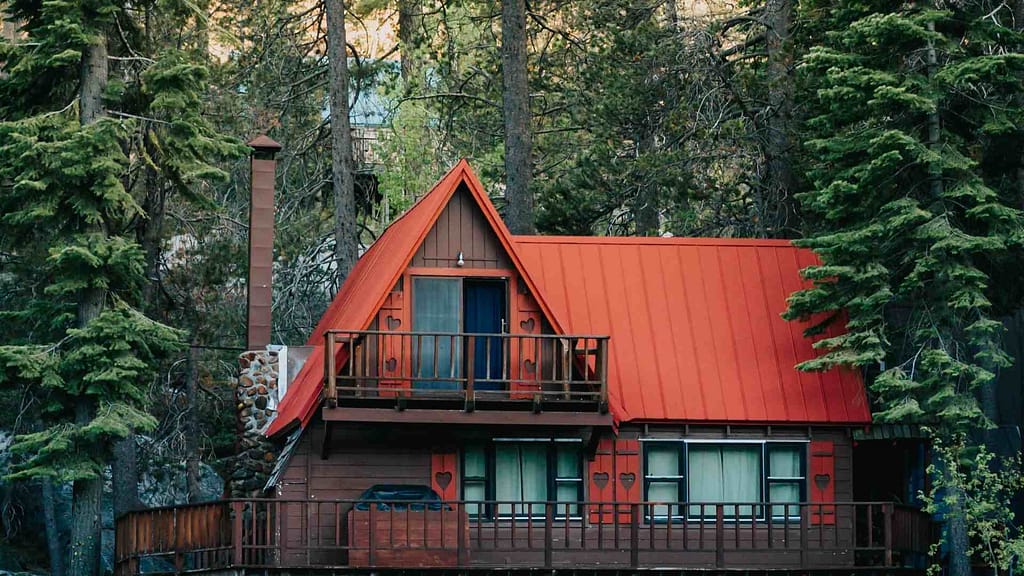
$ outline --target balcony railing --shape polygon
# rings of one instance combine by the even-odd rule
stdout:
[[[605,412],[607,404],[608,337],[583,335],[470,334],[462,333],[367,331],[328,331],[325,335],[325,350],[335,352],[325,354],[325,397],[329,408],[345,403],[352,405],[370,399],[387,399],[402,403],[409,400],[458,401],[471,411],[480,403],[516,401],[529,405],[569,405],[590,404]]]
[[[688,503],[506,502],[360,503],[355,501],[271,500],[247,499],[128,513],[116,520],[116,576],[246,568],[274,571],[316,568],[568,568],[579,569],[622,568],[809,568],[849,571],[869,567],[921,568],[934,534],[927,514],[887,502],[770,504],[766,503]]]

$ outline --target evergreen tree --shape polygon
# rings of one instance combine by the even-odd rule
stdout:
[[[807,123],[811,136],[806,143],[811,189],[800,196],[812,235],[798,244],[814,249],[823,262],[804,271],[814,286],[791,296],[788,318],[824,318],[812,332],[835,320],[846,319],[847,333],[817,342],[824,354],[800,367],[817,371],[841,365],[885,367],[871,383],[878,420],[927,423],[940,436],[979,430],[988,424],[975,396],[1010,359],[1000,347],[1001,326],[992,307],[992,265],[1020,252],[1024,220],[1015,200],[985,178],[978,140],[1019,129],[1022,118],[1018,100],[1024,66],[1018,34],[985,16],[987,8],[980,1],[946,5],[944,10],[914,2],[819,2],[804,2],[805,18],[823,21],[822,32],[802,63],[806,79],[816,91],[815,114]],[[951,573],[960,576],[969,572],[963,506],[954,487],[947,484]]]
[[[176,50],[158,50],[147,42],[147,30],[135,25],[135,12],[116,0],[95,2],[27,1],[10,2],[8,13],[23,24],[24,38],[0,45],[4,72],[0,83],[0,211],[4,249],[28,260],[43,276],[44,288],[13,314],[48,308],[61,313],[45,319],[46,330],[28,330],[17,344],[0,348],[0,379],[25,387],[38,398],[40,431],[20,436],[11,449],[21,456],[12,478],[40,477],[73,483],[71,538],[68,571],[74,575],[99,573],[102,470],[109,464],[113,443],[156,425],[146,406],[146,391],[156,372],[158,361],[179,347],[183,334],[146,317],[138,308],[146,270],[145,255],[136,240],[134,230],[149,217],[135,195],[148,196],[146,186],[161,186],[192,193],[198,183],[223,174],[208,167],[208,155],[238,152],[238,146],[213,134],[197,114],[205,77],[201,67],[187,63]],[[147,169],[154,176],[141,186],[135,175]],[[157,60],[139,54],[139,48],[160,54]]]

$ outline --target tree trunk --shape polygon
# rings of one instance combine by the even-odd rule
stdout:
[[[790,217],[792,205],[793,172],[792,168],[793,90],[790,74],[793,57],[791,49],[792,0],[766,0],[765,9],[767,60],[768,103],[769,109],[766,125],[767,132],[765,146],[765,178],[762,185],[762,195],[759,218],[760,236],[771,237],[782,235]]]
[[[534,201],[530,189],[532,174],[532,142],[530,126],[531,121],[527,70],[526,9],[525,0],[502,0],[502,34],[501,49],[503,84],[504,149],[505,155],[504,161],[506,173],[506,220],[509,228],[513,234],[531,234],[535,233],[534,214]]]
[[[187,411],[184,422],[184,433],[186,457],[185,465],[186,473],[187,503],[194,503],[199,501],[200,493],[200,466],[199,427],[198,423],[199,415],[198,381],[199,377],[199,350],[194,344],[189,350],[188,371],[186,383]]]
[[[636,183],[637,189],[633,207],[635,230],[636,236],[657,236],[660,230],[660,221],[657,200],[658,191],[646,174],[640,174],[640,181]],[[638,159],[642,165],[644,156],[654,153],[654,136],[648,124],[637,137]]]
[[[60,534],[60,523],[57,511],[57,504],[53,481],[49,478],[42,478],[41,483],[41,492],[40,497],[43,510],[45,533],[50,564],[50,576],[65,576],[65,548],[61,545]]]
[[[335,256],[337,264],[337,279],[339,288],[358,259],[358,235],[355,203],[352,140],[349,112],[349,77],[347,65],[345,18],[345,0],[325,0],[327,20],[327,47],[329,63],[328,73],[332,148],[332,180],[335,203]]]
[[[679,29],[679,20],[678,9],[676,0],[666,0],[665,5],[666,20],[671,29]]]
[[[137,446],[134,434],[115,443],[113,450],[112,472],[113,510],[115,517],[127,512],[142,508],[138,491],[139,475],[137,461]]]
[[[416,52],[420,46],[417,17],[418,8],[416,0],[398,0],[398,32],[401,60],[401,74],[406,92],[411,93],[418,85],[421,80],[420,75],[422,68],[419,64]]]
[[[77,480],[73,483],[70,558],[68,565],[69,573],[74,576],[91,576],[100,574],[101,533],[101,513],[103,490],[103,477],[97,472],[96,477]],[[80,121],[83,126],[97,122],[104,114],[102,95],[107,85],[108,73],[106,39],[101,35],[95,42],[85,47],[82,56],[79,99]],[[100,315],[106,296],[104,290],[90,287],[82,292],[77,303],[77,326],[82,329]],[[95,417],[96,406],[92,398],[82,394],[75,402],[76,424],[83,427]],[[102,229],[93,231],[102,234]]]

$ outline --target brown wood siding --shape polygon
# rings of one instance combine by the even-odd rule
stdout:
[[[416,267],[449,268],[457,268],[457,255],[461,250],[465,263],[464,268],[501,269],[509,269],[513,267],[498,238],[492,231],[483,214],[464,187],[460,185],[412,258],[411,266]]]

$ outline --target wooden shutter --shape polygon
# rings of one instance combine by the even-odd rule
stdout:
[[[431,487],[440,495],[443,500],[450,501],[459,500],[458,454],[455,450],[449,451],[435,450],[432,455],[431,466]]]
[[[510,370],[513,382],[511,386],[511,397],[515,399],[529,399],[541,388],[538,380],[541,374],[541,367],[538,359],[542,356],[541,341],[530,338],[510,338],[509,343]],[[538,303],[528,291],[520,278],[516,278],[511,287],[511,322],[509,328],[510,333],[528,336],[542,334],[542,316]]]
[[[815,440],[810,443],[809,479],[809,501],[813,503],[835,503],[835,454],[834,443],[830,440]],[[834,525],[836,520],[836,513],[835,506],[812,506],[810,513],[811,524],[817,524]]]
[[[406,377],[409,373],[409,343],[398,334],[392,335],[385,334],[378,339],[379,344],[377,368],[382,376],[379,385],[381,397],[392,397],[397,395],[399,390],[409,388],[411,381]],[[400,284],[387,297],[378,314],[377,323],[379,331],[390,332],[408,331],[410,324],[404,291],[399,288]]]
[[[607,506],[593,506],[589,511],[590,522],[613,523],[615,509],[611,504],[615,502],[619,503],[618,512],[619,523],[629,522],[630,509],[626,504],[642,501],[643,484],[640,467],[639,441],[634,439],[621,439],[610,437],[600,438],[595,459],[589,464],[588,475],[588,494],[587,501]]]

